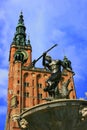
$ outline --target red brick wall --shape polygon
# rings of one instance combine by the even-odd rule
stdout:
[[[6,130],[19,130],[17,122],[16,121],[15,122],[13,117],[16,115],[18,115],[25,110],[38,104],[40,104],[45,102],[47,101],[41,99],[44,98],[48,96],[48,94],[47,93],[43,91],[43,89],[46,85],[45,81],[47,80],[50,75],[50,73],[45,72],[47,71],[41,71],[39,68],[38,72],[36,69],[29,70],[29,69],[26,70],[22,69],[22,63],[20,62],[14,62],[14,55],[17,49],[14,45],[12,48],[11,46],[10,57],[9,67],[8,82],[8,115],[7,115],[8,117]],[[59,88],[61,88],[61,84],[72,76],[71,81],[68,87],[68,89],[74,88],[72,89],[74,90],[70,93],[69,98],[71,99],[75,99],[76,97],[76,95],[74,85],[73,76],[71,72],[66,72],[67,74],[67,76],[61,76],[63,77],[63,81],[60,81],[59,86]],[[25,52],[26,50],[28,54],[28,59],[24,66],[28,67],[30,63],[31,65],[32,59],[32,50],[29,48],[25,48]],[[14,96],[16,96],[17,100],[16,106],[11,107],[11,101]],[[10,129],[9,128],[10,126]]]

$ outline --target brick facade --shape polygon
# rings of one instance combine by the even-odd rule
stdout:
[[[17,118],[19,114],[28,109],[36,105],[46,102],[47,101],[41,99],[48,97],[48,93],[44,92],[43,89],[46,85],[45,81],[47,80],[50,75],[50,72],[43,68],[39,68],[33,67],[34,68],[29,67],[32,61],[32,47],[30,46],[24,45],[17,45],[14,43],[15,44],[11,44],[9,56],[9,66],[8,83],[8,108],[7,117],[6,130],[20,130],[20,129],[17,123],[16,118]],[[73,74],[70,72],[66,72],[68,71],[64,70],[65,73],[67,73],[67,77],[66,75],[62,75],[62,79],[59,84],[59,88],[61,89],[61,86],[63,82],[64,82],[71,77],[72,77],[71,81],[68,87],[68,89],[74,88],[72,89],[74,90],[70,93],[69,98],[71,99],[75,99],[76,97],[76,95],[74,87]],[[23,55],[26,51],[27,56],[28,56],[26,61],[24,62],[23,62],[20,60],[15,60],[14,55],[15,57],[15,54],[19,49]]]

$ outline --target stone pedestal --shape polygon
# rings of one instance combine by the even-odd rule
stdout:
[[[61,100],[56,100],[52,101],[39,105],[36,106],[24,112],[20,115],[20,120],[18,121],[20,125],[21,129],[30,130],[87,130],[87,101],[83,100],[76,100],[65,99]],[[23,129],[20,122],[24,119],[26,123],[27,121],[27,126],[25,122],[25,126]]]

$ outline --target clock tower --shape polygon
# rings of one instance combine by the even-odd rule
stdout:
[[[34,67],[30,67],[32,63],[32,47],[30,43],[30,39],[26,40],[26,28],[24,24],[23,14],[21,11],[18,22],[16,29],[16,33],[14,35],[13,41],[10,47],[9,58],[9,65],[8,82],[8,106],[7,113],[6,126],[6,130],[20,130],[16,119],[17,119],[20,114],[21,113],[26,110],[37,104],[45,102],[45,101],[41,99],[47,96],[47,93],[44,93],[43,89],[45,86],[45,81],[50,74],[50,72],[48,72],[44,69]]]
[[[18,130],[18,126],[16,121],[15,123],[15,118],[22,112],[24,107],[26,107],[24,100],[24,99],[27,100],[27,99],[29,96],[29,92],[26,91],[28,90],[24,90],[28,88],[29,84],[30,83],[23,81],[26,79],[21,76],[24,75],[23,66],[28,67],[32,61],[32,48],[30,43],[30,39],[26,40],[26,32],[25,34],[26,28],[24,24],[24,21],[22,11],[21,14],[20,13],[18,24],[16,28],[16,32],[14,36],[13,41],[10,47],[9,60],[9,66],[8,83],[8,106],[7,121],[6,130]],[[27,86],[26,88],[23,88],[24,85]],[[27,70],[25,75],[27,76]]]
[[[26,40],[26,28],[24,24],[24,21],[22,12],[21,11],[16,29],[16,34],[15,32],[14,37],[12,43],[10,47],[9,58],[9,64],[8,83],[8,104],[7,113],[6,126],[6,130],[20,130],[17,120],[18,120],[20,114],[23,112],[36,105],[46,102],[45,98],[48,97],[48,93],[43,91],[46,86],[46,81],[49,77],[51,73],[50,71],[49,71],[45,68],[36,68],[35,66],[31,67],[32,59],[32,47],[30,43],[30,39]],[[70,71],[63,70],[63,73],[61,82],[59,83],[59,87],[61,90],[61,84],[63,84],[63,82],[65,82],[71,77],[72,77],[68,87],[70,90],[72,87],[73,91],[70,93],[69,98],[71,99],[75,99],[76,97],[75,89],[74,88],[73,73]]]

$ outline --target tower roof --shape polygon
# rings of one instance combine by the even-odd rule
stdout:
[[[25,33],[26,29],[26,28],[24,24],[23,13],[21,12],[19,16],[19,18],[18,23],[16,28],[16,32],[13,39],[13,44],[23,46],[27,45],[26,44],[26,31]]]
[[[19,24],[24,25],[23,13],[22,10],[19,17],[18,26]]]

